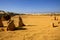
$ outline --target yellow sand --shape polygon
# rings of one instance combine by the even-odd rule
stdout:
[[[60,40],[60,25],[59,27],[60,24],[58,24],[57,23],[59,21],[60,21],[60,16],[57,16],[58,20],[57,22],[56,21],[55,19],[54,21],[54,16],[50,16],[38,15],[19,15],[22,17],[23,21],[26,26],[23,27],[27,29],[23,30],[19,30],[11,31],[6,31],[0,32],[0,40]],[[56,26],[58,27],[53,27],[52,24],[53,23],[54,23],[58,25]],[[13,17],[16,18],[15,21],[15,23],[18,21],[18,19],[17,21],[18,16]],[[17,24],[15,24],[15,25],[16,25]],[[18,24],[17,25],[18,27]]]

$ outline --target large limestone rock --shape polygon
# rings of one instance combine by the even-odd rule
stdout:
[[[58,25],[58,21],[54,20],[52,24],[53,27],[58,27],[59,23]]]
[[[18,27],[19,20],[19,16],[17,15],[13,17],[12,16],[11,20],[14,20],[15,27]]]
[[[14,20],[15,27],[20,27],[25,26],[22,19],[19,15],[15,15],[17,16],[11,17],[11,20]]]
[[[7,28],[7,30],[14,31],[15,27],[13,19],[9,24]]]

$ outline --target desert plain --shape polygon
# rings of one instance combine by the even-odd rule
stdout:
[[[37,15],[31,14],[28,14],[24,15],[16,15],[10,19],[15,20],[14,23],[17,28],[18,26],[18,17],[20,16],[21,17],[23,22],[25,25],[25,27],[24,25],[22,29],[20,29],[13,31],[1,31],[0,34],[0,40],[60,40],[60,23],[59,25],[60,21],[60,16],[49,15],[45,15],[41,14],[39,15],[35,14]],[[3,21],[4,26],[7,26],[7,21]],[[56,20],[55,18],[56,16]],[[53,25],[54,23],[54,27]]]

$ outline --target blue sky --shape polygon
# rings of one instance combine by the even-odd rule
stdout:
[[[0,0],[0,10],[8,11],[12,12],[16,12],[20,13],[21,11],[21,13],[32,12],[60,12],[60,0]]]

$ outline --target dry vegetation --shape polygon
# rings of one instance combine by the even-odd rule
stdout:
[[[14,16],[10,19],[14,20],[14,22],[15,26],[19,29],[17,29],[14,31],[1,31],[0,34],[0,40],[60,40],[60,16],[56,16],[52,15],[53,16],[49,15],[16,15]],[[19,17],[21,17],[23,22],[26,26],[22,26],[24,27],[22,28],[21,29],[22,25],[21,27],[17,27],[19,26]],[[7,26],[8,21],[7,23],[7,21],[3,21],[3,25],[6,26]]]

